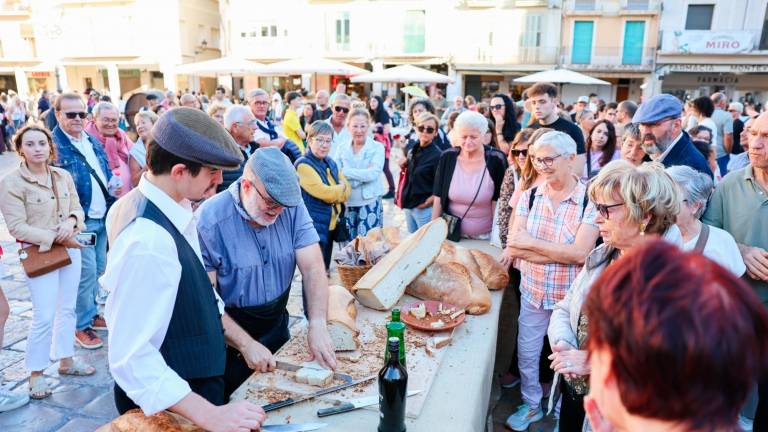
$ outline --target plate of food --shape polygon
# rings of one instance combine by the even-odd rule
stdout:
[[[419,300],[404,305],[401,309],[401,320],[408,325],[414,328],[425,331],[441,331],[453,329],[463,323],[466,315],[464,309],[458,307],[448,303],[430,300]]]

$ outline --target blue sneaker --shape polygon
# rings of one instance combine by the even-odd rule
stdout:
[[[540,406],[533,408],[529,404],[524,404],[519,406],[517,411],[513,414],[509,416],[506,422],[506,426],[516,431],[525,431],[528,429],[529,425],[542,419],[544,415]]]
[[[21,407],[29,402],[29,395],[25,393],[13,392],[0,388],[0,413],[10,411],[17,408]]]

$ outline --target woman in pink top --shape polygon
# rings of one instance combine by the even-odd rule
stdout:
[[[483,115],[473,111],[465,111],[457,117],[454,127],[454,135],[457,145],[443,153],[438,164],[433,191],[434,199],[432,219],[438,218],[444,213],[448,213],[461,219],[461,237],[489,238],[492,226],[493,216],[506,169],[506,160],[493,149],[482,145],[483,136],[488,131],[488,121]]]

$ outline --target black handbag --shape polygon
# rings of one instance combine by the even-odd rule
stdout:
[[[341,206],[341,210],[338,214],[336,225],[335,229],[330,235],[332,241],[339,243],[347,242],[351,240],[349,231],[347,226],[345,217],[346,207],[344,204],[340,204]],[[332,206],[333,212],[335,212],[335,206]]]
[[[467,208],[463,216],[460,218],[451,214],[446,211],[444,211],[441,217],[446,221],[448,229],[447,239],[456,242],[460,241],[461,235],[461,225],[463,218],[465,218],[478,196],[488,167],[484,167],[480,182],[475,195],[473,199]],[[447,203],[445,208],[447,209]]]

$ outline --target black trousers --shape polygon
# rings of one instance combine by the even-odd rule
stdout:
[[[319,242],[319,246],[320,246],[326,271],[330,270],[329,269],[333,251],[333,240],[329,237],[331,237],[333,233],[332,231],[328,233],[328,240],[325,242]],[[337,220],[337,224],[345,222],[341,220]]]
[[[263,345],[273,353],[283,346],[290,338],[290,332],[288,328],[289,317],[286,307],[288,301],[290,289],[287,289],[281,296],[266,304],[252,307],[232,308],[225,308],[228,315],[253,338]],[[231,347],[227,347],[226,364],[224,377],[225,385],[224,395],[227,401],[231,395],[253,372],[247,364],[239,351]]]
[[[186,380],[190,386],[192,391],[198,394],[213,404],[219,406],[225,404],[225,397],[224,392],[225,388],[224,379],[221,375],[217,377],[203,378]],[[114,386],[114,397],[116,408],[121,415],[130,410],[135,408],[139,408],[116,383]]]
[[[758,404],[756,414],[753,425],[753,432],[768,432],[768,377],[762,380],[758,385]]]
[[[383,168],[383,171],[385,175],[388,185],[388,192],[394,192],[395,190],[395,186],[394,179],[389,166],[390,160],[389,158],[386,158],[385,161]]]
[[[568,385],[563,377],[560,381],[561,393],[561,401],[559,430],[565,432],[581,432],[585,416],[585,412],[583,404],[584,399],[584,395],[579,395],[574,393],[572,388]]]

